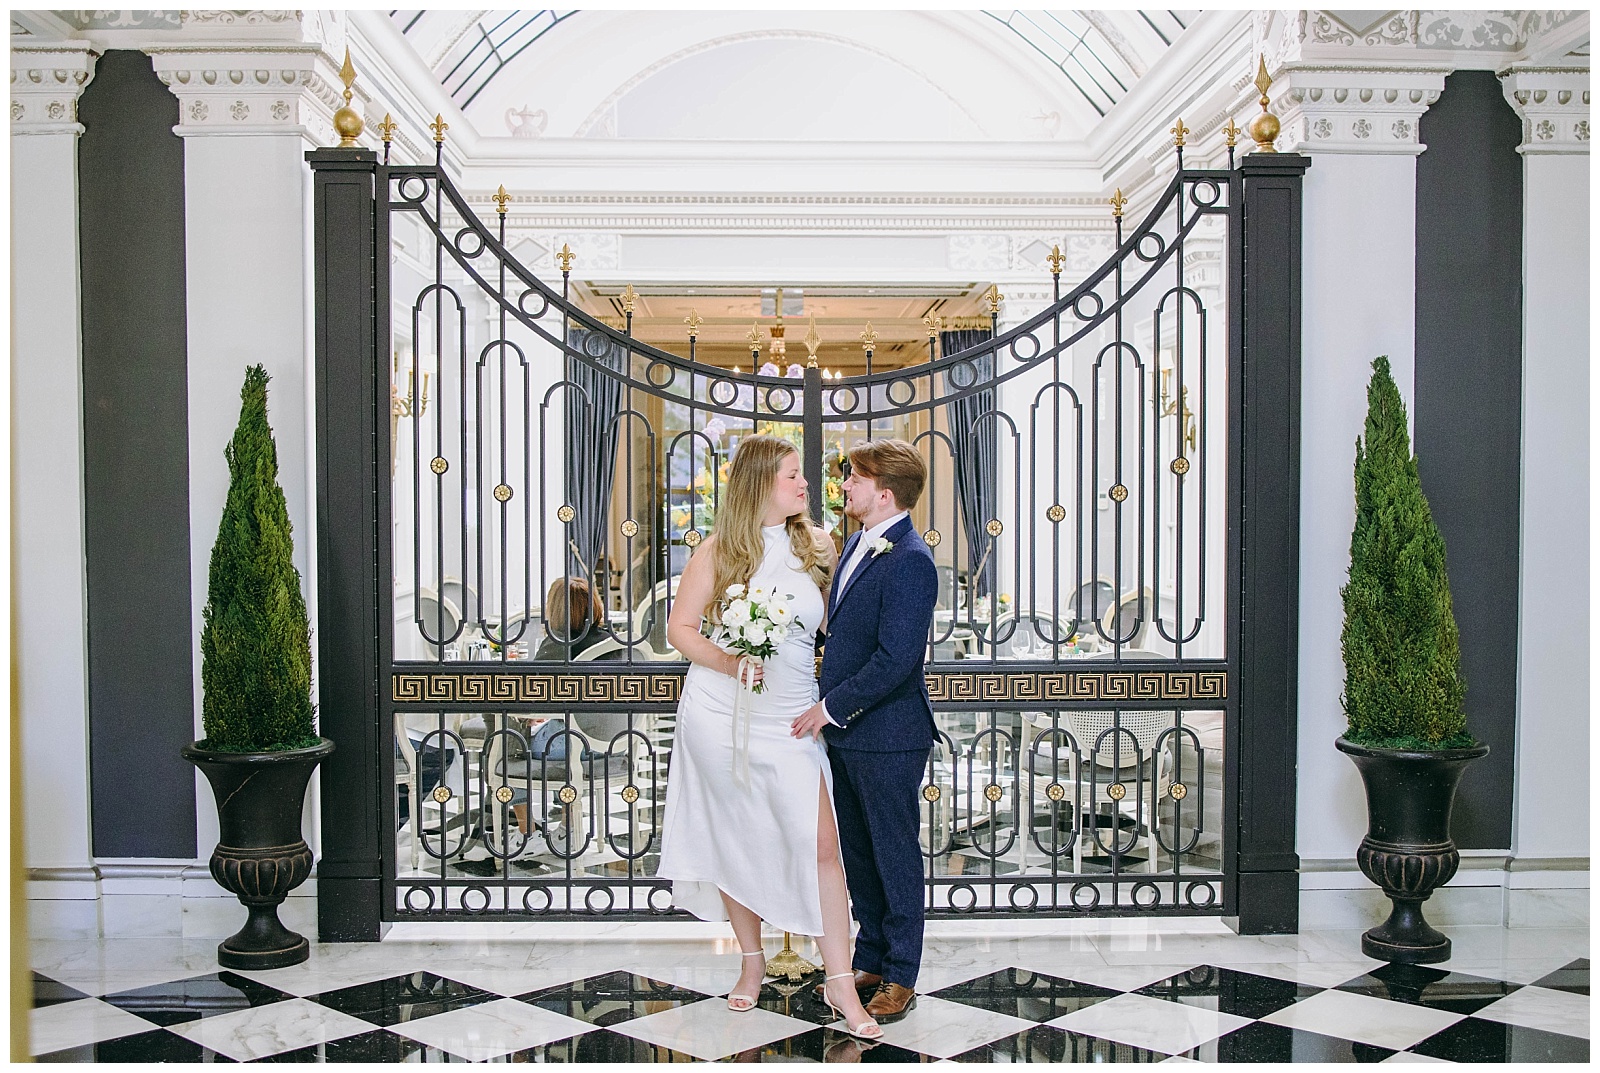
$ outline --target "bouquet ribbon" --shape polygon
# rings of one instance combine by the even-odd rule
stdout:
[[[754,685],[754,674],[757,664],[751,657],[745,656],[740,659],[732,712],[733,777],[736,784],[744,790],[750,787],[749,763],[749,751]]]

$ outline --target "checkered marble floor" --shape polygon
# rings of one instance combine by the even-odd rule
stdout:
[[[1253,937],[1130,929],[1105,920],[1106,929],[1033,937],[930,937],[917,1007],[873,1045],[853,1040],[804,983],[767,980],[758,1009],[735,1014],[722,998],[739,971],[730,941],[439,941],[317,946],[306,965],[261,972],[217,971],[210,942],[175,940],[36,941],[32,1048],[40,1061],[146,1062],[253,1061],[779,1061],[1152,1062],[1589,1061],[1589,965],[1586,929],[1455,929],[1457,957],[1438,967],[1397,966],[1361,958],[1355,932]]]

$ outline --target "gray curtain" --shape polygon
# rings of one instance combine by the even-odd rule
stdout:
[[[567,547],[568,569],[574,576],[589,575],[608,546],[607,529],[614,480],[618,432],[616,419],[621,407],[621,382],[615,377],[602,374],[569,356],[565,358],[565,378],[582,389],[565,392],[566,447],[564,477],[565,501],[575,508],[576,515],[567,532],[582,561],[582,567],[571,561],[572,547]],[[624,374],[627,351],[604,335],[571,328],[569,345],[604,366]],[[593,579],[597,588],[605,585],[605,579]]]
[[[995,409],[996,391],[991,387],[945,405],[955,451],[955,489],[968,550],[967,570],[974,576],[970,583],[979,597],[988,593],[988,576],[995,556],[983,563],[982,576],[976,576],[990,538],[984,530],[989,519],[996,517],[999,507],[998,484],[998,424],[993,418],[978,424],[978,417]],[[994,354],[988,351],[972,361],[972,371],[951,370],[944,373],[944,391],[953,392],[971,387],[973,383],[991,381],[994,374]],[[952,355],[989,341],[994,335],[988,328],[941,332],[941,355]]]

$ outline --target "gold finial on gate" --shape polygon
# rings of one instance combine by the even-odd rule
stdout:
[[[344,88],[343,95],[344,105],[337,110],[333,117],[333,127],[340,136],[338,147],[342,148],[355,147],[357,139],[363,130],[364,124],[358,112],[352,107],[353,93],[353,85],[356,79],[356,73],[347,47],[340,73]]]
[[[398,124],[393,121],[391,115],[386,113],[382,122],[378,125],[377,129],[383,142],[387,145],[393,142],[394,136],[398,129]]]
[[[496,193],[492,195],[492,199],[496,205],[497,212],[503,216],[507,211],[508,204],[511,198],[502,183]]]
[[[1227,124],[1223,129],[1226,139],[1226,145],[1230,150],[1236,146],[1238,136],[1242,131],[1235,123],[1232,117],[1230,117]]]
[[[1123,209],[1127,202],[1127,198],[1123,194],[1119,186],[1109,201],[1112,208],[1114,217],[1119,218],[1123,215]]]
[[[869,354],[874,352],[878,334],[873,328],[869,320],[860,335],[864,351]]]
[[[693,339],[697,337],[699,325],[703,322],[695,309],[692,306],[688,315],[684,318],[684,322],[688,327],[688,334],[689,338]]]
[[[445,141],[445,132],[449,129],[449,125],[442,118],[442,113],[436,113],[435,121],[429,124],[429,129],[433,132],[435,142],[441,144]]]
[[[1065,259],[1058,244],[1053,246],[1052,250],[1047,259],[1051,265],[1052,275],[1059,276]]]
[[[1175,127],[1170,132],[1174,137],[1174,146],[1178,148],[1184,147],[1186,143],[1186,137],[1189,132],[1182,119],[1178,116]]]
[[[752,352],[758,352],[760,348],[762,340],[762,334],[758,323],[753,321],[751,331],[747,333],[746,338]]]
[[[637,293],[630,281],[626,286],[620,296],[620,300],[623,311],[626,315],[632,315],[634,311]]]
[[[991,284],[990,288],[984,293],[983,298],[987,304],[991,316],[997,315],[1001,304],[1005,300],[1004,295],[999,292],[997,284]]]
[[[927,330],[928,337],[931,339],[936,337],[942,326],[943,322],[943,318],[938,316],[928,316],[923,318],[923,322]]]
[[[802,341],[808,351],[807,368],[817,368],[817,351],[820,345],[821,338],[816,329],[814,313],[809,319],[807,334]]]
[[[562,249],[555,255],[563,274],[570,272],[571,265],[577,256],[570,249],[568,245],[564,243]]]
[[[1263,53],[1260,58],[1255,83],[1261,95],[1259,101],[1263,113],[1251,120],[1248,126],[1249,133],[1256,144],[1256,151],[1264,153],[1276,153],[1275,142],[1281,130],[1279,119],[1268,110],[1270,102],[1267,91],[1274,82],[1267,71]]]

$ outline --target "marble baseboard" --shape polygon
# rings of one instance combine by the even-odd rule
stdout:
[[[102,937],[99,900],[95,899],[46,899],[30,898],[27,907],[28,932],[31,938],[56,940],[95,939]]]
[[[1460,872],[1451,883],[1435,891],[1425,904],[1427,919],[1436,926],[1486,925],[1516,927],[1550,927],[1589,926],[1589,873],[1569,871],[1548,873],[1549,885],[1536,885],[1543,874],[1480,870]],[[1325,871],[1301,873],[1300,926],[1303,930],[1366,928],[1382,921],[1391,909],[1387,898],[1358,872]]]

